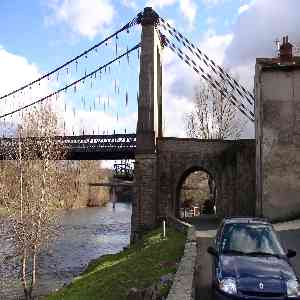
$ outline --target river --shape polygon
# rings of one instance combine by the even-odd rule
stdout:
[[[38,262],[39,268],[36,295],[44,295],[56,290],[68,283],[77,275],[84,270],[90,261],[102,255],[118,252],[129,244],[130,232],[131,204],[125,203],[117,203],[115,210],[109,202],[107,206],[99,208],[83,208],[61,212],[60,225],[60,234],[51,244],[47,249],[42,250]],[[18,270],[17,261],[15,257],[12,242],[6,235],[1,235],[0,240],[0,299],[17,299],[24,294],[16,277]]]

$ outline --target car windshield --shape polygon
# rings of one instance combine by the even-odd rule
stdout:
[[[271,225],[263,224],[239,223],[234,224],[226,224],[223,232],[220,246],[221,253],[231,253],[251,255],[251,254],[256,255],[284,255],[284,252],[276,235]]]

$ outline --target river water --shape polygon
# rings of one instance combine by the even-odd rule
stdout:
[[[127,203],[117,203],[115,210],[109,202],[107,206],[99,208],[83,208],[61,212],[60,225],[60,235],[53,241],[49,247],[41,252],[38,262],[39,269],[38,276],[38,284],[36,290],[36,295],[45,295],[69,283],[74,277],[84,270],[90,261],[104,254],[117,253],[129,244],[130,234],[131,205]],[[8,236],[2,235],[0,238],[0,299],[17,299],[21,296],[23,292],[19,283],[16,277],[19,270],[12,243]]]

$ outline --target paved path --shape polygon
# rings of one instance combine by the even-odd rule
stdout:
[[[206,251],[207,247],[212,244],[219,221],[211,217],[188,220],[195,225],[196,229],[195,234],[197,238],[197,261],[196,276],[197,280],[196,299],[201,300],[213,300],[211,296],[211,257]],[[280,223],[274,225],[282,244],[285,249],[292,249],[297,251],[297,256],[291,260],[291,261],[299,277],[300,275],[300,220],[295,221]]]
[[[212,245],[213,239],[215,237],[216,229],[218,226],[220,221],[213,216],[203,216],[200,218],[191,218],[187,221],[194,225],[196,229],[195,234],[197,241],[197,250],[196,277],[196,299],[207,300],[212,300],[211,289],[210,287],[211,283],[211,257],[206,251],[208,246]]]
[[[213,239],[208,237],[202,237],[197,240],[197,257],[196,280],[196,299],[207,300],[212,300],[211,289],[210,287],[211,283],[211,256],[206,252],[207,247],[212,244]]]

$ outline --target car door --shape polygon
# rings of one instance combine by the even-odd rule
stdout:
[[[212,287],[214,288],[216,287],[218,283],[219,261],[219,256],[211,256],[212,258]],[[217,231],[216,236],[213,243],[213,247],[217,250],[218,253],[220,253],[220,248],[222,236],[223,226],[223,222],[219,227]]]

